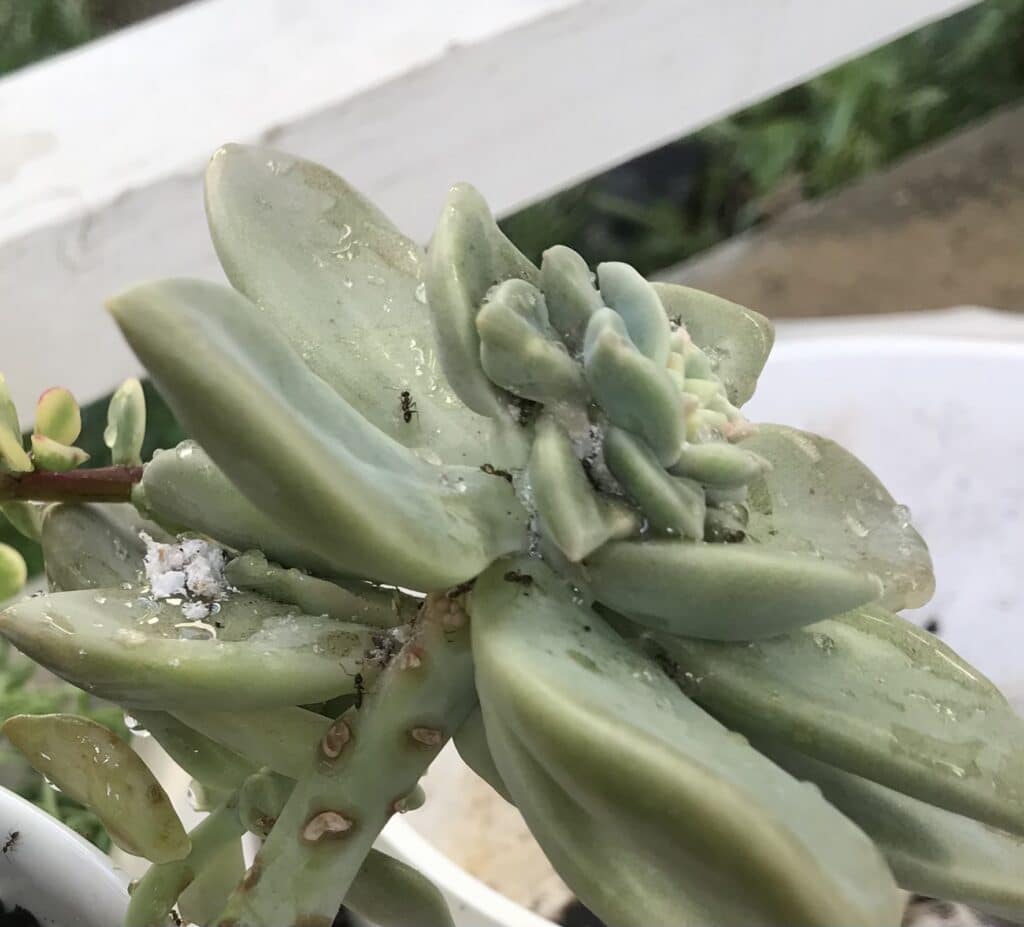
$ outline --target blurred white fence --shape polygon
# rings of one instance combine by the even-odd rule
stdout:
[[[174,275],[219,275],[205,232],[200,179],[205,159],[223,141],[261,142],[325,162],[365,191],[410,234],[426,238],[449,183],[465,178],[479,186],[499,213],[510,210],[728,114],[920,25],[971,4],[964,0],[634,0],[203,0],[0,80],[0,363],[24,415],[43,387],[64,381],[85,401],[102,395],[137,367],[101,308],[103,297],[143,278]]]

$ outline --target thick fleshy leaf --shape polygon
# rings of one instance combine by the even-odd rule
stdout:
[[[961,902],[1015,922],[1024,920],[1024,840],[966,817],[936,807],[791,750],[758,741],[757,747],[793,775],[818,784],[827,800],[862,828],[883,852],[899,884],[907,890],[927,896]]]
[[[229,547],[239,550],[256,548],[282,564],[329,576],[338,571],[328,557],[317,553],[306,531],[292,538],[277,522],[246,498],[196,441],[185,440],[172,450],[158,450],[146,465],[137,496],[137,504],[153,518],[174,531],[188,529],[202,533]]]
[[[923,606],[934,592],[934,579],[928,547],[910,523],[908,509],[898,505],[878,479],[862,462],[832,440],[781,425],[760,425],[757,432],[740,445],[770,461],[772,468],[751,483],[749,494],[750,519],[746,530],[750,538],[767,547],[795,551],[874,573],[884,584],[882,604],[892,610]]]
[[[928,802],[1024,835],[1024,725],[992,684],[934,636],[877,607],[862,608],[783,636],[750,643],[718,643],[656,635],[657,644],[676,665],[675,675],[685,691],[725,723],[753,737],[762,736]]]
[[[539,562],[522,560],[497,564],[479,579],[472,593],[472,627],[476,677],[488,742],[502,778],[549,859],[582,901],[609,924],[624,925],[871,925],[896,924],[899,919],[900,898],[882,858],[867,838],[812,790],[792,779],[682,695],[656,665],[627,646],[596,614],[573,604],[571,590]],[[510,566],[533,577],[531,585],[503,579]]]
[[[204,818],[189,834],[190,849],[186,857],[152,866],[134,887],[124,918],[123,927],[152,927],[166,924],[170,912],[179,897],[193,882],[196,875],[214,864],[225,846],[237,844],[244,831],[237,813],[237,793],[232,793],[229,797]]]
[[[180,600],[153,601],[143,587],[126,590],[120,587],[59,593],[28,598],[0,612],[0,632],[23,652],[67,680],[96,695],[126,705],[165,710],[190,707],[228,711],[311,703],[353,691],[355,674],[363,670],[363,653],[373,644],[370,629],[334,619],[297,614],[295,608],[251,593],[232,593],[206,621],[189,621],[183,614]]]
[[[65,472],[76,468],[89,460],[90,455],[79,447],[64,445],[42,434],[33,434],[31,438],[32,458],[35,469],[56,472]]]
[[[594,284],[594,275],[582,257],[566,246],[556,245],[543,252],[540,276],[540,284],[545,296],[550,320],[571,352],[576,353],[582,346],[584,332],[592,314],[605,306],[602,299]]]
[[[420,872],[404,863],[379,851],[371,850],[345,898],[345,906],[378,927],[452,927],[453,923],[446,901],[440,891]]]
[[[597,494],[575,452],[569,436],[551,416],[544,415],[537,423],[529,464],[529,480],[542,530],[571,563],[575,563],[612,538],[624,538],[636,533],[640,527],[638,514],[619,500],[614,500]]]
[[[42,503],[20,500],[15,500],[0,504],[0,515],[5,516],[12,526],[24,537],[37,543],[41,541],[41,534],[43,515],[46,505]]]
[[[245,871],[243,848],[240,840],[226,841],[203,865],[192,882],[179,897],[177,907],[183,921],[187,924],[207,924],[212,923],[224,905],[229,894],[242,878]]]
[[[16,472],[27,472],[33,469],[31,461],[23,446],[21,431],[16,409],[10,397],[5,378],[0,373],[0,470],[7,469]]]
[[[508,420],[507,395],[492,383],[484,372],[480,360],[480,340],[476,325],[476,315],[488,291],[498,283],[518,277],[536,285],[539,272],[500,231],[483,197],[469,184],[457,184],[451,188],[429,247],[424,281],[440,357],[446,374],[455,391],[472,410],[502,422]]]
[[[139,379],[129,378],[123,382],[113,395],[108,406],[106,427],[103,433],[104,444],[111,450],[111,463],[116,466],[137,466],[142,464],[141,454],[146,430],[146,407],[143,389]]]
[[[62,387],[54,387],[44,391],[37,402],[35,432],[64,445],[71,445],[76,441],[81,431],[81,413],[79,405],[70,391]]]
[[[248,551],[225,564],[225,578],[236,588],[253,591],[278,601],[290,603],[306,614],[322,615],[376,627],[391,628],[412,622],[422,601],[393,588],[385,589],[364,583],[352,582],[345,586],[312,576],[293,568],[285,568],[270,562],[261,551]]]
[[[468,717],[453,737],[453,741],[461,759],[481,778],[509,803],[514,803],[501,777],[487,743],[482,713],[478,706]]]
[[[277,521],[282,531],[305,541],[341,572],[422,590],[445,588],[471,578],[498,556],[522,547],[526,519],[510,485],[476,468],[431,465],[377,429],[309,369],[273,325],[239,294],[207,282],[180,280],[144,285],[114,300],[110,307],[131,346],[146,366],[179,419],[244,494]]]
[[[490,291],[476,316],[475,321],[480,340],[480,362],[489,380],[521,398],[547,403],[564,402],[586,403],[588,395],[582,367],[568,352],[558,336],[551,328],[543,296],[537,288],[519,278],[502,282]]]
[[[309,757],[331,723],[331,719],[294,705],[271,710],[227,712],[200,708],[174,710],[174,715],[183,724],[237,754],[256,767],[266,767],[295,780],[307,771]]]
[[[620,262],[606,262],[596,267],[601,295],[606,305],[616,311],[624,320],[631,340],[644,355],[650,358],[660,367],[666,364],[670,348],[670,327],[668,318],[655,290],[633,267]]]
[[[586,330],[583,353],[586,376],[594,397],[612,423],[632,432],[645,441],[664,466],[669,466],[677,460],[685,437],[685,403],[683,397],[664,367],[659,366],[637,349],[630,339],[623,320],[612,309],[603,309],[593,314]]]
[[[693,340],[711,360],[713,370],[726,388],[729,401],[740,406],[752,397],[759,376],[774,342],[774,330],[770,321],[758,313],[706,292],[679,285],[655,282],[653,286],[669,318],[683,325]]]
[[[175,762],[186,772],[205,787],[230,791],[239,787],[256,769],[254,765],[247,762],[238,754],[194,730],[167,712],[133,709],[135,719],[148,731]]]
[[[232,285],[249,298],[289,341],[308,366],[371,423],[405,446],[428,448],[447,463],[514,465],[526,453],[516,433],[468,410],[449,387],[436,352],[432,325],[420,276],[425,257],[421,248],[399,232],[382,213],[339,177],[320,165],[263,148],[227,145],[214,154],[206,174],[206,205],[211,234],[220,260]],[[409,391],[418,413],[405,420],[401,392]]]
[[[115,843],[127,852],[158,862],[167,862],[183,858],[189,852],[190,842],[164,790],[138,755],[112,732],[96,722],[71,715],[21,715],[10,718],[3,725],[3,732],[34,767],[70,797],[92,809],[102,822]]]
[[[18,594],[27,581],[27,566],[21,554],[14,548],[4,543],[0,543],[0,602]]]
[[[140,537],[140,532],[145,532],[158,542],[165,543],[171,540],[159,527],[141,517],[133,506],[126,504],[58,504],[47,507],[44,515],[41,536],[48,587],[52,592],[119,587],[123,583],[137,584],[142,580],[145,544]]]
[[[657,533],[692,539],[703,539],[706,506],[704,490],[700,485],[690,480],[673,476],[666,471],[646,444],[626,430],[610,426],[605,429],[603,448],[604,460],[611,472],[644,514],[651,530]]]
[[[876,599],[880,590],[877,578],[832,563],[784,551],[778,552],[752,544],[724,544],[667,540],[608,542],[584,561],[595,597],[605,604],[632,617],[645,626],[677,634],[728,641],[750,640],[768,637],[839,614]]]

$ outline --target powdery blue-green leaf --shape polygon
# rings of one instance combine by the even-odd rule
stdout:
[[[278,601],[290,603],[306,614],[324,615],[371,626],[389,628],[408,623],[414,619],[421,600],[392,588],[382,588],[365,583],[351,582],[346,586],[315,577],[294,568],[284,568],[268,561],[261,551],[247,551],[225,564],[225,577],[233,587],[256,592]]]
[[[133,506],[126,504],[95,504],[56,504],[46,508],[42,524],[41,538],[48,586],[53,592],[116,587],[125,582],[135,584],[142,580],[145,546],[139,532],[145,532],[156,541],[164,543],[172,539],[157,526],[142,518]]]
[[[537,423],[529,464],[529,477],[541,529],[571,563],[577,562],[610,539],[628,537],[639,529],[639,516],[620,501],[601,496],[596,493],[575,453],[569,436],[552,417],[545,415]]]
[[[992,683],[932,635],[877,607],[871,606],[768,640],[745,643],[720,643],[656,635],[657,644],[675,665],[675,676],[688,693],[717,717],[746,734],[767,738],[927,802],[1024,835],[1024,725]]]
[[[670,324],[656,291],[633,267],[620,262],[606,262],[597,266],[597,274],[601,296],[607,306],[615,310],[624,320],[631,340],[644,355],[650,358],[660,367],[666,364],[670,348]]]
[[[476,325],[476,315],[488,291],[498,283],[518,277],[536,285],[539,275],[537,270],[499,230],[483,197],[469,184],[458,184],[451,187],[429,247],[424,282],[437,340],[438,350],[447,378],[458,395],[472,409],[499,422],[508,421],[507,396],[487,378],[480,363],[480,340]]]
[[[20,650],[61,677],[98,696],[127,705],[164,710],[191,707],[229,711],[312,703],[353,691],[355,674],[363,668],[363,654],[372,644],[370,629],[330,618],[297,614],[295,608],[251,593],[232,593],[206,621],[189,620],[183,613],[181,600],[154,601],[144,588],[115,588],[56,593],[28,598],[0,612],[0,632]]]
[[[186,773],[207,788],[230,791],[237,788],[256,771],[255,767],[233,751],[192,729],[167,712],[162,711],[133,709],[133,717]]]
[[[780,425],[763,425],[740,446],[768,459],[772,467],[749,486],[750,519],[747,528],[748,535],[763,546],[806,554],[874,573],[884,584],[882,604],[892,610],[923,606],[934,592],[934,578],[927,546],[911,524],[908,509],[898,505],[874,474],[859,460],[835,442],[821,436]]]
[[[726,641],[749,640],[773,636],[875,600],[881,591],[877,578],[833,563],[753,544],[723,544],[672,540],[618,541],[604,545],[584,561],[595,598],[646,626],[679,634]]]
[[[583,353],[586,378],[595,399],[613,424],[628,430],[644,440],[664,466],[669,466],[677,460],[685,437],[685,405],[682,395],[667,371],[638,350],[632,342],[622,318],[611,309],[601,309],[592,315],[585,334]]]
[[[540,285],[546,299],[549,317],[552,325],[559,333],[570,350],[576,353],[582,345],[584,332],[592,314],[605,306],[602,299],[594,284],[594,276],[586,262],[580,255],[566,246],[556,245],[543,252],[540,274]]]
[[[107,424],[103,434],[104,443],[111,451],[111,463],[117,466],[137,466],[142,463],[141,454],[146,430],[146,407],[143,389],[139,379],[129,378],[115,391],[108,405],[107,416]]]
[[[472,624],[476,677],[488,743],[503,780],[545,853],[579,898],[607,923],[622,925],[869,925],[898,924],[900,900],[888,869],[870,841],[812,790],[789,777],[683,696],[655,664],[627,646],[596,614],[573,604],[571,591],[538,561],[498,563],[479,579],[472,593]],[[531,584],[505,581],[509,567],[534,578]]]
[[[422,248],[399,232],[382,213],[342,179],[320,165],[264,148],[227,145],[215,152],[206,174],[206,207],[211,234],[222,265],[233,286],[249,298],[291,344],[307,365],[375,426],[407,447],[428,448],[447,463],[515,465],[526,452],[518,433],[470,411],[451,390],[438,357],[421,274],[425,260]],[[400,394],[408,390],[418,413],[405,421]]]
[[[179,896],[177,907],[183,921],[187,924],[207,924],[212,922],[222,908],[231,891],[243,877],[245,870],[242,842],[236,839],[227,841],[206,860],[193,881]]]
[[[475,321],[480,340],[480,362],[490,381],[521,398],[542,402],[587,402],[587,389],[582,366],[568,352],[560,339],[551,328],[543,296],[537,288],[520,279],[510,279],[496,286],[488,294],[476,316]]]
[[[181,422],[246,496],[272,517],[286,534],[300,538],[343,573],[423,590],[444,588],[471,578],[498,556],[522,546],[526,518],[509,484],[472,467],[431,465],[377,429],[309,369],[274,326],[238,293],[206,282],[180,280],[145,285],[114,299],[110,308],[124,333]]]
[[[669,318],[682,324],[697,345],[704,350],[711,361],[714,372],[726,388],[729,400],[736,405],[741,405],[752,397],[759,376],[774,342],[774,330],[770,321],[760,314],[709,293],[679,285],[655,282],[653,286]]]
[[[309,756],[332,721],[316,712],[293,706],[255,711],[224,711],[199,707],[174,709],[174,717],[188,727],[237,754],[254,767],[268,767],[275,772],[293,779],[300,778],[307,770]]]
[[[229,547],[239,550],[256,548],[282,564],[330,576],[338,571],[329,556],[317,553],[308,532],[297,531],[294,537],[240,492],[200,445],[188,439],[172,450],[157,450],[145,467],[142,481],[135,494],[136,504],[155,520],[175,531],[187,529],[202,533]]]
[[[963,902],[980,910],[1017,922],[1024,918],[1024,840],[966,817],[949,812],[778,745],[759,741],[756,746],[795,776],[818,784],[827,800],[862,828],[883,852],[900,886],[921,895]]]
[[[105,727],[88,719],[66,714],[20,715],[9,718],[3,725],[2,731],[38,772],[44,775],[71,798],[87,806],[99,817],[114,843],[128,852],[160,863],[180,859],[189,852],[190,842],[164,790],[139,756],[125,743]]]
[[[481,710],[478,706],[469,716],[452,738],[461,759],[481,778],[509,803],[514,803],[502,779],[489,748]]]

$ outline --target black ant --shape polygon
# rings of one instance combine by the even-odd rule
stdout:
[[[409,390],[403,390],[400,394],[400,406],[404,423],[410,423],[413,415],[419,415],[415,400],[413,399]]]
[[[507,470],[495,468],[491,463],[484,463],[480,468],[485,474],[500,477],[511,483],[513,482],[513,475]]]
[[[5,856],[13,852],[17,845],[20,835],[20,831],[15,830],[10,832],[7,839],[2,848],[2,852]]]
[[[361,673],[356,673],[354,678],[355,694],[354,706],[357,710],[361,708],[365,692],[364,681]]]
[[[515,583],[526,587],[531,586],[534,582],[532,575],[513,570],[504,573],[504,581]]]

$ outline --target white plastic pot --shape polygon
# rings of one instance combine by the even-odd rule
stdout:
[[[1024,619],[1024,468],[1024,344],[942,338],[856,335],[798,340],[778,345],[746,410],[752,420],[782,422],[832,437],[858,455],[876,472],[898,501],[911,507],[914,522],[932,548],[938,589],[931,603],[909,616],[921,623],[937,619],[941,636],[995,681],[1019,709],[1024,709]],[[474,878],[437,849],[448,829],[480,810],[468,805],[472,776],[450,748],[436,762],[424,784],[430,800],[422,811],[391,821],[381,838],[381,848],[410,862],[432,879],[448,897],[458,927],[545,927],[549,922]]]
[[[0,845],[9,845],[0,860],[0,898],[9,910],[17,905],[31,912],[43,927],[113,927],[122,923],[128,900],[126,877],[115,869],[110,859],[76,833],[39,808],[7,789],[0,788]]]

